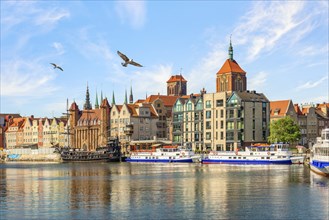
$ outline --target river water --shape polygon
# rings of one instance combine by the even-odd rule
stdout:
[[[323,177],[312,172],[305,165],[220,165],[214,164],[204,165],[195,163],[191,164],[175,164],[111,163],[2,163],[0,167],[0,219],[329,219],[329,178]]]

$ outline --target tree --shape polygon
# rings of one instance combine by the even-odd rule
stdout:
[[[298,141],[301,137],[300,128],[294,121],[291,117],[287,116],[287,117],[274,121],[273,120],[270,124],[270,135],[267,140],[271,143],[279,142],[290,143]]]

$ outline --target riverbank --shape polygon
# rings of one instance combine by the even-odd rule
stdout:
[[[61,162],[62,160],[60,154],[54,153],[50,154],[12,154],[8,155],[4,162]]]
[[[19,149],[9,149],[0,151],[0,163],[9,162],[61,162],[62,160],[60,154],[53,151],[55,150],[51,148],[39,149],[27,149],[21,148]]]

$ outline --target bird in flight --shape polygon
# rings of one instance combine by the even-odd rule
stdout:
[[[143,67],[142,65],[134,61],[132,60],[134,59],[130,59],[125,55],[119,51],[117,51],[117,53],[124,61],[124,63],[120,63],[123,65],[121,66],[127,67],[128,63],[129,64],[139,67]]]
[[[54,63],[49,63],[52,64],[54,67],[55,70],[57,68],[60,69],[62,72],[63,70],[61,67]]]

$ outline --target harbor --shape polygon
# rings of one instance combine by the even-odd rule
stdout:
[[[309,171],[309,167],[302,165],[223,165],[192,163],[155,163],[151,165],[146,163],[45,163],[18,163],[13,162],[0,164],[0,201],[1,205],[0,210],[2,219],[66,219],[71,217],[75,219],[181,219],[328,219],[329,207],[329,179]]]

